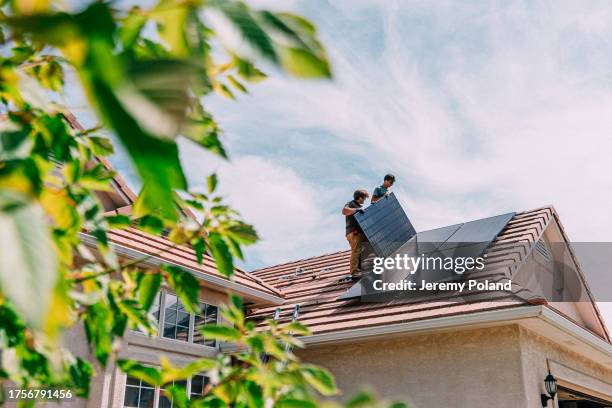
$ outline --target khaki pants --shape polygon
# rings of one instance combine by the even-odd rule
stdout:
[[[347,240],[351,248],[350,265],[350,273],[352,274],[360,269],[360,259],[362,251],[362,243],[364,240],[364,235],[361,233],[357,233],[353,232],[346,235]]]

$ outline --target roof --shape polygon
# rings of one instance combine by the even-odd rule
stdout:
[[[213,258],[207,254],[203,254],[203,262],[199,265],[195,251],[190,246],[177,244],[163,237],[149,234],[134,228],[108,230],[108,238],[111,243],[135,254],[149,255],[161,262],[177,265],[198,274],[202,280],[212,282],[218,285],[232,287],[230,280],[218,272]],[[283,296],[281,292],[253,275],[247,273],[239,268],[235,268],[232,282],[240,286],[233,285],[234,289],[244,289],[237,292],[252,292],[256,298],[258,292],[262,295],[267,295],[279,298]]]
[[[350,251],[342,251],[255,270],[252,274],[283,292],[286,301],[281,308],[280,323],[290,321],[295,304],[300,304],[299,321],[308,326],[313,334],[322,334],[341,330],[365,328],[487,311],[528,306],[535,303],[546,304],[544,299],[535,299],[524,293],[526,289],[514,286],[512,292],[499,292],[485,299],[477,294],[431,298],[418,300],[400,299],[377,303],[362,303],[359,298],[339,299],[353,284],[353,282],[340,282],[341,278],[348,275]],[[487,276],[504,273],[521,259],[515,250],[508,250],[511,244],[521,243],[529,247],[536,243],[551,220],[556,219],[556,213],[552,205],[542,208],[516,213],[497,236],[485,252]],[[250,317],[265,325],[264,320],[274,314],[275,308],[262,306],[251,310]]]

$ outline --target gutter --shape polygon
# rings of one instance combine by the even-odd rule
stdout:
[[[284,303],[284,299],[246,286],[221,277],[203,273],[203,272],[169,261],[163,260],[155,256],[123,246],[113,242],[108,242],[116,253],[130,259],[146,258],[140,264],[152,267],[158,267],[162,265],[170,265],[178,267],[191,273],[198,279],[212,285],[228,289],[238,294],[252,298],[256,298],[274,305],[280,305]],[[88,234],[80,233],[80,237],[85,244],[92,246],[96,245],[96,238]]]
[[[346,330],[300,337],[298,338],[306,345],[322,345],[380,338],[406,334],[412,334],[465,327],[476,327],[500,325],[511,323],[518,323],[523,319],[540,319],[603,354],[612,357],[612,344],[600,338],[565,318],[544,305],[533,305],[466,314],[435,318],[404,323]],[[221,352],[234,352],[240,350],[239,346],[229,343],[221,343]]]
[[[544,305],[534,305],[460,315],[437,318],[390,325],[346,330],[336,332],[317,334],[299,338],[305,345],[319,345],[347,341],[351,341],[427,331],[443,330],[452,328],[482,326],[513,322],[523,319],[532,318],[538,318],[591,347],[599,352],[612,358],[612,344],[570,321]]]
[[[542,306],[533,306],[517,307],[505,309],[449,316],[396,324],[346,330],[300,337],[300,340],[307,345],[317,345],[344,341],[373,338],[377,337],[435,330],[441,330],[466,326],[483,325],[495,323],[506,323],[509,321],[526,318],[538,317],[541,313]]]
[[[548,323],[592,347],[600,352],[612,357],[612,344],[587,330],[570,321],[547,307],[544,307],[539,317]]]

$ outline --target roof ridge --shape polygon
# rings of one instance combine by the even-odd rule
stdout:
[[[348,250],[341,250],[333,252],[325,253],[320,255],[316,255],[304,258],[294,259],[294,260],[276,264],[272,264],[267,266],[255,269],[247,272],[255,275],[259,273],[262,273],[273,268],[277,268],[300,262],[306,262],[312,260],[316,258],[321,258],[327,256],[336,255],[341,253],[351,251],[347,249]],[[556,210],[552,204],[548,204],[543,206],[527,210],[523,210],[515,213],[511,220],[516,216],[548,209],[552,211],[553,214],[556,214]],[[454,224],[450,224],[421,231],[418,232],[424,232],[446,227],[457,224],[459,223]],[[478,219],[491,218],[489,217],[484,217]],[[508,214],[507,213],[498,214],[498,215]],[[472,221],[477,221],[475,220],[469,220]]]

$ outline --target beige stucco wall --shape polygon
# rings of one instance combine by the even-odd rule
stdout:
[[[334,373],[339,386],[344,392],[344,398],[363,388],[375,390],[380,397],[409,400],[414,408],[457,407],[492,407],[506,408],[525,407],[527,403],[524,395],[520,353],[520,331],[516,325],[494,328],[413,336],[372,342],[306,348],[299,353],[305,360],[325,366]]]
[[[517,325],[410,336],[394,339],[338,345],[330,345],[306,348],[298,353],[304,360],[324,366],[332,371],[345,398],[362,389],[375,390],[380,397],[397,398],[411,402],[413,408],[474,408],[495,406],[501,408],[541,408],[540,395],[543,390],[543,380],[548,372],[549,361],[561,363],[574,370],[566,376],[577,378],[576,382],[588,382],[589,377],[595,382],[612,382],[612,372],[596,362],[591,361],[572,351],[570,346],[562,347]]]

